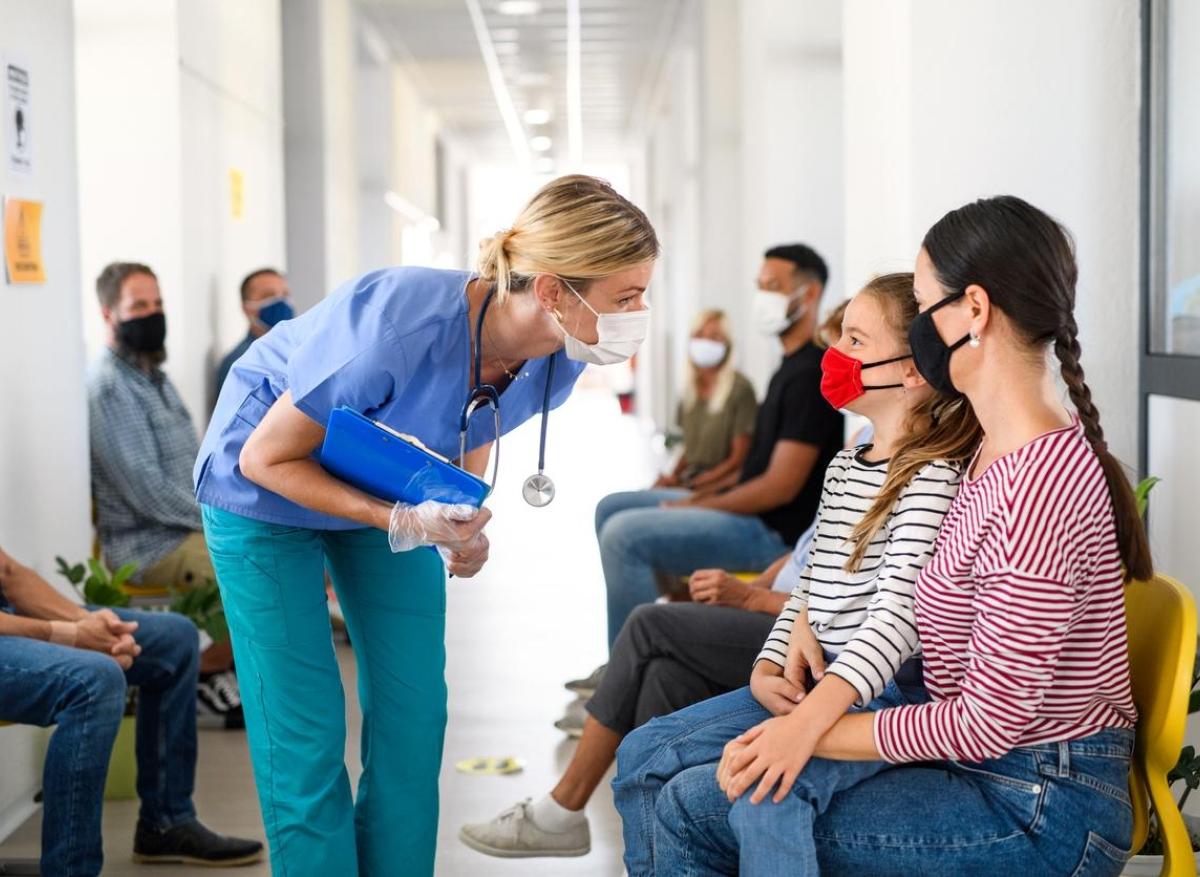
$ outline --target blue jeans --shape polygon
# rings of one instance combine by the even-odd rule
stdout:
[[[245,714],[250,753],[271,856],[272,873],[294,877],[337,875],[433,875],[438,821],[438,783],[447,710],[447,690],[444,677],[445,571],[438,553],[424,548],[392,554],[386,532],[369,528],[327,531],[268,524],[202,505],[204,527],[229,622]],[[340,672],[332,640],[324,576],[327,567],[338,595],[357,660],[357,682],[362,715],[361,755],[363,770],[354,799],[345,762],[345,703]]]
[[[640,604],[652,602],[659,596],[655,574],[685,575],[702,568],[722,568],[732,571],[760,572],[791,549],[777,532],[768,527],[759,517],[704,509],[661,509],[661,502],[688,496],[687,490],[648,490],[612,494],[602,499],[596,508],[595,525],[607,590],[608,638],[610,651],[629,614]]]
[[[657,813],[662,794],[673,794],[674,778],[700,766],[712,767],[713,786],[724,800],[715,781],[715,770],[725,746],[731,739],[772,716],[754,697],[747,686],[647,723],[626,736],[617,753],[618,772],[613,782],[614,802],[622,818],[626,868],[631,876],[681,873],[657,851]],[[788,799],[776,806],[768,800],[754,809],[787,811],[793,802],[807,802],[820,813],[835,793],[854,785],[888,767],[881,761],[862,762],[834,761],[814,757],[799,776]],[[781,868],[772,843],[744,848],[740,864],[742,874],[816,873],[813,853],[794,845],[788,850],[788,868]],[[866,709],[871,710],[925,701],[926,693],[918,680],[900,687],[894,680]],[[724,819],[729,811],[728,801],[719,818]]]
[[[747,795],[731,805],[716,783],[716,763],[687,767],[668,781],[659,795],[654,814],[653,870],[630,870],[631,877],[652,873],[684,876],[744,874],[921,875],[928,877],[1009,874],[1092,876],[1120,874],[1131,843],[1132,815],[1128,797],[1128,772],[1134,732],[1109,729],[1075,741],[1022,748],[976,765],[949,761],[891,767],[881,765],[829,797],[809,779],[780,804],[751,805]],[[834,762],[815,758],[801,775],[802,779]],[[853,774],[842,774],[839,779],[853,781]]]
[[[44,874],[97,875],[102,867],[101,813],[109,759],[126,700],[127,684],[138,686],[137,741],[137,787],[141,802],[140,819],[162,829],[195,818],[192,800],[196,761],[196,689],[199,655],[197,628],[187,619],[177,614],[116,609],[120,618],[140,623],[134,637],[143,650],[126,672],[106,655],[19,637],[0,637],[0,719],[39,726],[58,726],[50,738],[43,771],[44,808],[41,865]]]

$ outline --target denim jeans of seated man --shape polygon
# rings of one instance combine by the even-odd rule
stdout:
[[[675,776],[698,766],[712,766],[712,781],[716,789],[715,770],[727,742],[772,716],[754,698],[748,686],[652,721],[628,735],[617,752],[618,772],[613,782],[614,802],[622,818],[626,867],[630,876],[680,873],[659,858],[656,848],[657,811],[660,795]],[[797,779],[791,794],[778,806],[768,800],[757,806],[787,809],[794,800],[807,800],[820,812],[834,794],[890,767],[883,761],[840,762],[813,757]],[[917,660],[902,667],[897,680],[889,683],[882,694],[865,708],[870,711],[927,700]],[[801,869],[807,860],[796,862],[796,873],[817,873]],[[750,870],[742,873],[784,873],[770,870]],[[743,867],[755,868],[755,862],[743,862]],[[719,817],[726,819],[727,807]]]
[[[138,686],[137,739],[137,790],[141,800],[140,819],[158,828],[167,828],[195,818],[192,800],[196,763],[196,689],[199,653],[197,630],[190,620],[172,613],[116,609],[117,616],[140,625],[133,635],[143,650],[126,672],[106,655],[20,637],[0,637],[0,719],[45,727],[56,726],[50,738],[43,771],[42,872],[46,874],[99,875],[103,862],[101,823],[104,789],[111,752],[124,710],[128,685]]]
[[[603,498],[596,508],[595,523],[607,591],[608,639],[610,651],[629,615],[638,605],[652,602],[659,596],[656,574],[685,575],[702,568],[722,568],[732,571],[760,572],[792,549],[779,534],[766,525],[760,517],[701,508],[660,508],[662,502],[687,497],[688,490],[660,489],[611,494]]]

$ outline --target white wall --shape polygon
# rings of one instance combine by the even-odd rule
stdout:
[[[105,342],[94,291],[94,278],[110,260],[147,262],[159,276],[168,323],[168,372],[201,430],[206,423],[214,363],[246,332],[236,288],[244,273],[267,264],[284,268],[280,14],[278,0],[256,0],[246,3],[210,3],[205,0],[76,0],[76,31],[83,298],[89,356],[94,358]],[[242,173],[244,217],[233,217],[230,171]]]
[[[282,20],[285,134],[285,197],[287,216],[287,250],[293,296],[299,308],[310,306],[358,271],[361,256],[358,235],[360,205],[356,116],[357,103],[356,44],[353,7],[347,0],[289,0],[281,6]]]
[[[827,310],[864,279],[844,275],[844,219],[841,12],[838,0],[753,0],[742,5],[741,173],[742,192],[737,283],[728,291],[726,305],[739,329],[740,364],[758,385],[760,398],[779,361],[779,348],[756,333],[746,316],[764,250],[770,246],[798,241],[811,245],[824,259],[831,270],[821,310]]]
[[[172,333],[170,351],[176,374],[184,372],[188,385],[180,387],[190,407],[197,393],[210,394],[216,365],[248,331],[238,289],[244,275],[263,266],[285,270],[282,146],[282,84],[279,0],[212,4],[202,0],[188,0],[179,5],[179,45],[182,184],[181,194],[182,298],[176,309],[188,331]],[[233,170],[242,175],[242,216],[234,216],[231,177]],[[190,408],[202,428],[207,419],[207,408]]]
[[[0,408],[6,415],[0,419],[0,545],[54,583],[54,555],[83,559],[90,549],[89,480],[81,316],[79,301],[78,211],[76,187],[72,12],[70,0],[0,0],[0,59],[27,65],[31,76],[31,111],[32,175],[11,174],[6,163],[0,164],[0,194],[44,201],[42,236],[47,282],[41,285],[13,286],[0,281]],[[45,732],[25,727],[0,728],[0,839],[33,811],[32,795],[39,789]]]
[[[889,5],[885,14],[870,0],[850,0],[845,5],[846,70],[846,248],[851,271],[912,265],[923,232],[945,212],[975,198],[1004,193],[1017,194],[1051,213],[1069,228],[1077,240],[1080,274],[1077,311],[1084,365],[1114,453],[1129,463],[1136,461],[1136,406],[1138,334],[1138,114],[1140,70],[1138,5],[1116,0],[1066,0],[1053,4],[1024,0],[998,4],[980,0],[927,0]],[[909,166],[908,182],[887,182]]]

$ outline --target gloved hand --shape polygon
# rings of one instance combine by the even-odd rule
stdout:
[[[476,534],[468,544],[456,550],[441,546],[437,549],[442,557],[450,574],[462,578],[469,578],[475,575],[487,560],[489,555],[490,543],[486,534],[481,531]]]
[[[397,501],[391,512],[389,530],[389,544],[393,552],[402,552],[426,545],[436,545],[456,551],[467,546],[482,530],[491,517],[491,510],[475,508],[464,504],[455,505],[431,501],[426,501],[415,505]]]

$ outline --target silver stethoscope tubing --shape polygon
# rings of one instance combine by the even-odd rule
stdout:
[[[493,409],[495,432],[495,445],[491,489],[495,487],[498,471],[501,427],[500,420],[500,394],[494,385],[481,383],[481,344],[484,319],[494,294],[494,288],[487,293],[482,305],[475,332],[474,367],[474,386],[470,391],[460,413],[460,444],[459,467],[464,466],[469,420],[480,407],[489,407]],[[548,358],[547,373],[542,405],[538,471],[526,479],[522,487],[522,496],[529,505],[541,508],[549,505],[555,497],[555,487],[551,478],[544,473],[547,429],[556,358],[554,353]]]

